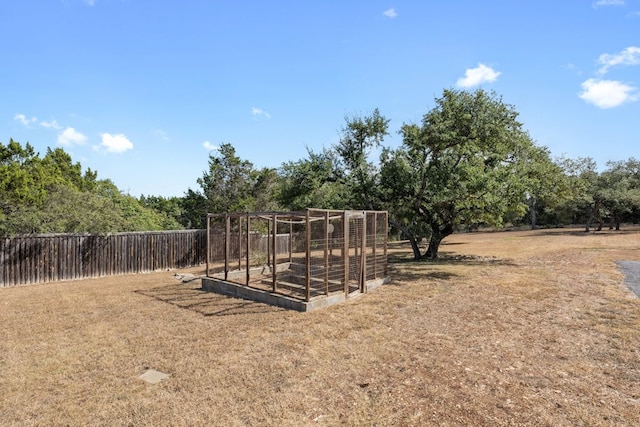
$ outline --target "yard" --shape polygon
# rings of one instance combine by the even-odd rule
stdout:
[[[220,425],[225,426],[441,425],[620,426],[640,425],[640,300],[626,288],[615,260],[640,260],[640,228],[589,233],[574,229],[455,234],[444,241],[439,262],[412,263],[410,247],[394,247],[390,252],[391,283],[346,302],[306,314],[200,291],[199,281],[180,283],[173,276],[176,271],[0,289],[0,424],[4,426],[160,426]],[[170,375],[159,384],[149,384],[138,377],[150,368]],[[179,271],[202,275],[204,268]]]

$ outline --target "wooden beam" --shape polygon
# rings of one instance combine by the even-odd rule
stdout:
[[[224,265],[224,277],[225,281],[228,280],[229,265],[230,247],[230,239],[231,235],[230,222],[231,220],[229,216],[225,214],[225,238],[224,242],[225,246]]]
[[[343,214],[343,239],[344,273],[344,287],[345,297],[348,297],[349,291],[349,220],[348,213],[346,210]]]
[[[211,245],[210,240],[210,224],[211,218],[209,214],[207,214],[207,221],[206,228],[207,232],[206,241],[206,276],[209,277],[209,267],[210,249]]]
[[[277,216],[275,213],[272,218],[273,225],[272,226],[272,231],[273,235],[272,240],[272,260],[271,264],[272,274],[272,291],[276,293],[277,279],[276,265],[277,259],[276,253],[277,247],[276,241],[277,239]]]
[[[366,253],[367,231],[367,214],[365,211],[363,219],[362,235],[361,240],[361,258],[360,281],[360,290],[363,294],[366,290],[366,284],[365,286],[366,278]]]
[[[249,286],[250,278],[250,217],[248,213],[246,215],[246,272],[246,285]]]
[[[310,278],[311,256],[310,252],[311,248],[311,232],[309,210],[306,210],[306,258],[305,262],[306,266],[305,277],[305,292],[306,290],[305,299],[308,302],[310,299]]]
[[[328,295],[329,293],[329,281],[328,283],[329,275],[329,212],[325,210],[324,221],[324,232],[325,230],[324,237],[324,276],[325,294]]]

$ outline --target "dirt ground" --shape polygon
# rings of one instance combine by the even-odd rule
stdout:
[[[640,426],[640,299],[626,288],[616,260],[640,261],[640,228],[592,233],[569,229],[458,234],[446,239],[438,263],[412,263],[408,247],[395,248],[390,255],[392,282],[347,302],[309,313],[300,313],[200,291],[198,282],[180,283],[172,276],[176,271],[0,289],[0,426],[268,426],[378,425],[383,426]],[[138,377],[150,368],[169,374],[167,379],[152,386]],[[204,269],[190,269],[183,272],[202,274]]]

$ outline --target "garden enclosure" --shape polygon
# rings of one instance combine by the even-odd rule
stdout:
[[[231,293],[228,286],[223,289],[208,289],[233,294],[241,287],[306,302],[335,295],[341,295],[346,298],[355,293],[363,293],[373,287],[383,283],[387,277],[387,211],[345,211],[309,209],[303,212],[284,212],[209,214],[207,218],[207,252],[206,279],[203,280],[203,288],[214,288],[222,282],[235,288]]]

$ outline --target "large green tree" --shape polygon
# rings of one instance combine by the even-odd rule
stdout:
[[[277,195],[280,205],[286,209],[296,211],[311,207],[325,209],[347,209],[350,196],[345,181],[345,174],[339,163],[338,159],[333,151],[325,149],[319,152],[308,151],[308,158],[292,162],[287,162],[283,164],[279,171],[281,178],[279,189]]]
[[[209,158],[209,168],[197,181],[203,192],[189,190],[185,197],[184,206],[193,224],[201,224],[207,213],[266,211],[276,210],[279,206],[275,194],[279,186],[279,177],[276,170],[268,168],[256,169],[250,161],[241,159],[236,153],[235,149],[230,143],[223,143]]]
[[[528,165],[526,176],[528,183],[527,195],[528,211],[528,217],[531,229],[536,229],[540,218],[543,225],[557,225],[567,219],[561,218],[562,209],[568,201],[575,197],[574,186],[569,175],[566,174],[563,167],[564,159],[552,160],[549,151],[545,146],[536,150],[532,150]]]
[[[602,229],[603,217],[609,217],[612,227],[619,231],[621,222],[627,217],[640,208],[640,163],[633,158],[623,161],[613,161],[607,162],[607,169],[602,172],[592,181],[591,192],[591,215],[586,224],[586,231],[589,231],[590,223],[594,220],[598,222],[598,230]]]
[[[110,180],[97,180],[97,173],[89,169],[83,172],[80,163],[74,163],[70,155],[61,148],[49,149],[42,158],[28,143],[24,146],[12,139],[6,146],[0,142],[0,235],[10,235],[26,233],[74,233],[83,232],[102,233],[124,231],[139,231],[182,228],[177,222],[163,213],[143,207],[138,200],[119,191]]]
[[[495,94],[481,90],[473,91],[445,90],[442,97],[435,99],[436,106],[424,116],[421,124],[406,124],[401,127],[402,146],[395,150],[386,149],[382,154],[381,182],[387,204],[392,216],[392,223],[400,229],[411,242],[415,259],[437,259],[440,243],[460,225],[475,226],[482,225],[501,226],[506,219],[523,215],[527,208],[526,197],[531,190],[531,168],[541,152],[517,119],[518,114],[513,106],[506,104]],[[424,238],[428,239],[427,250],[422,253],[418,243]]]
[[[388,132],[389,119],[382,116],[377,108],[371,114],[363,117],[345,117],[345,125],[342,130],[342,135],[335,149],[345,174],[345,182],[350,194],[348,203],[352,209],[377,209],[380,205],[380,198],[378,182],[378,169],[372,162],[370,158],[372,151],[380,146]]]
[[[235,149],[230,143],[224,143],[209,156],[209,170],[204,172],[202,177],[198,179],[198,183],[201,187],[203,194],[206,199],[206,207],[208,212],[216,213],[252,211],[254,208],[253,187],[257,176],[253,165],[250,161],[241,159],[236,153]]]

